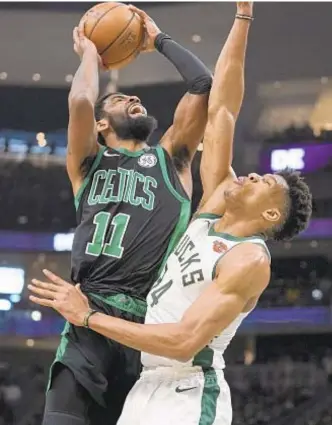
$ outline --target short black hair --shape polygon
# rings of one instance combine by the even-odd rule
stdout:
[[[291,239],[307,228],[312,214],[312,195],[308,186],[299,172],[290,169],[286,169],[276,174],[284,178],[288,186],[288,199],[286,207],[286,216],[284,222],[273,231],[272,238],[279,241],[284,240],[289,240]]]
[[[106,100],[110,97],[116,94],[122,94],[118,92],[109,92],[100,97],[97,101],[95,105],[94,111],[95,115],[95,119],[97,122],[102,119],[104,118],[104,105]],[[98,134],[98,143],[104,146],[106,146],[106,142],[103,136],[99,133]]]

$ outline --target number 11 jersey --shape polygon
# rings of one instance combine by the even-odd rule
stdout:
[[[124,293],[139,298],[145,298],[167,257],[186,230],[190,216],[190,201],[181,184],[171,158],[161,146],[133,152],[123,149],[102,148],[97,154],[83,183],[75,198],[78,226],[75,233],[72,251],[72,265],[71,278],[74,283],[81,283],[83,291],[98,294]]]

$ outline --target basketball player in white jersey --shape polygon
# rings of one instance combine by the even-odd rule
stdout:
[[[169,257],[160,276],[147,297],[148,309],[144,325],[128,322],[90,310],[86,297],[79,290],[48,271],[43,272],[53,283],[34,281],[30,289],[39,297],[29,297],[36,303],[54,308],[69,321],[78,326],[85,326],[123,344],[142,351],[143,372],[128,397],[118,425],[231,425],[232,415],[230,392],[223,374],[224,363],[223,354],[244,318],[252,311],[270,279],[270,256],[265,242],[267,238],[280,240],[292,238],[305,228],[311,216],[311,197],[309,189],[299,175],[290,171],[261,177],[257,174],[236,178],[230,168],[232,144],[235,125],[242,101],[244,60],[248,30],[251,20],[252,5],[240,2],[236,20],[217,64],[209,105],[209,121],[205,135],[202,162],[203,199],[199,211],[174,251]]]

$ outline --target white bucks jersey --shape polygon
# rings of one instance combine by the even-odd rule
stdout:
[[[259,244],[267,249],[264,240],[258,236],[243,238],[237,238],[225,233],[217,233],[214,229],[214,225],[220,217],[212,214],[200,214],[190,225],[175,249],[169,257],[159,278],[148,294],[147,301],[148,306],[145,323],[150,324],[172,323],[179,322],[185,312],[214,280],[216,267],[221,257],[225,255],[233,247],[239,244],[248,242]],[[239,326],[248,313],[241,313],[222,333],[214,338],[207,347],[206,347],[185,365],[202,366],[220,368],[224,367],[223,353],[234,336]],[[142,352],[142,362],[145,367],[184,365],[178,361],[148,354]]]

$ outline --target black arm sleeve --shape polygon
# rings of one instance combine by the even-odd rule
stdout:
[[[209,93],[212,83],[212,75],[209,69],[204,64],[202,61],[189,51],[171,39],[171,37],[163,33],[161,33],[156,37],[155,44],[156,49],[170,61],[176,68],[186,83],[188,92],[195,94],[202,94]]]

